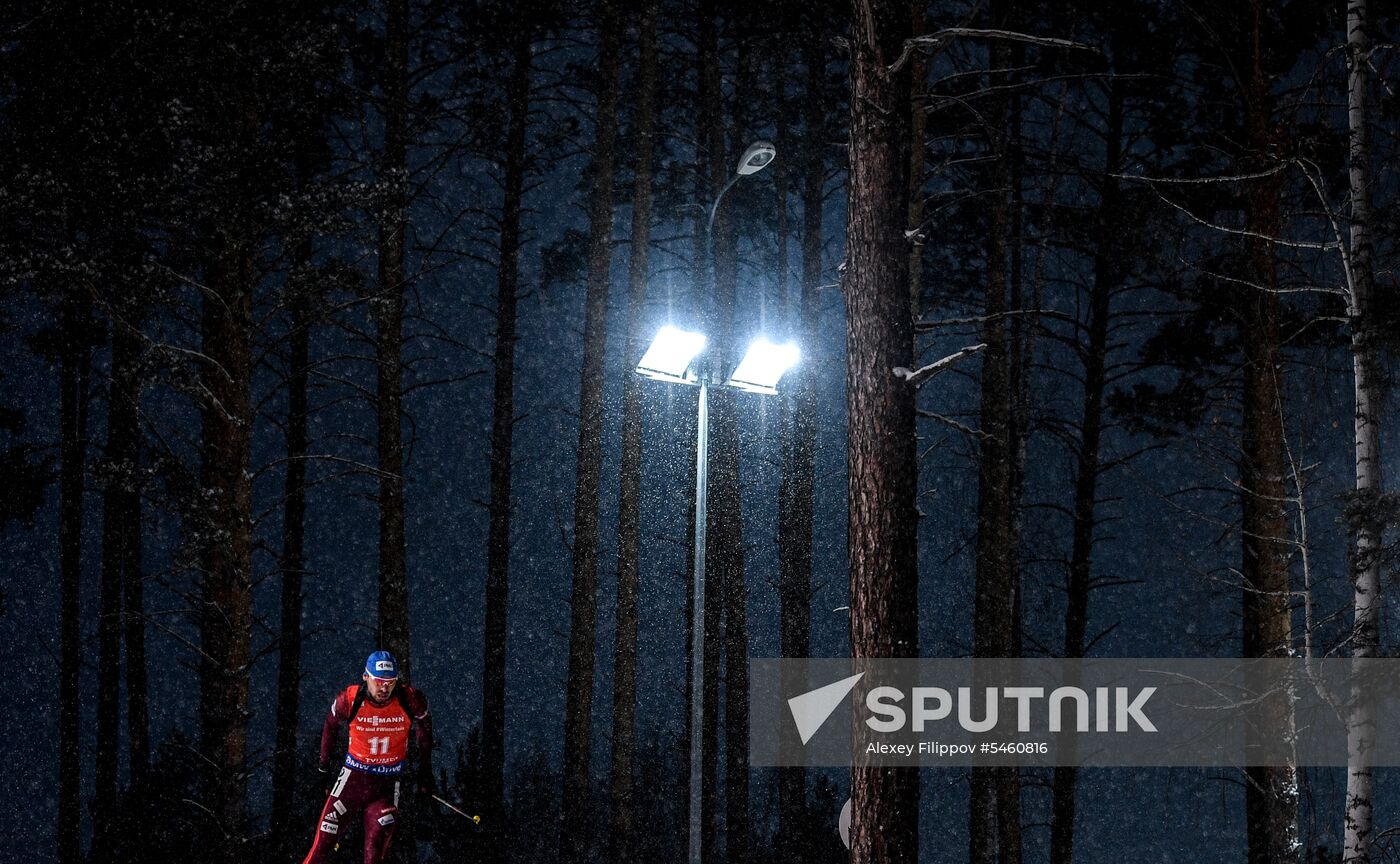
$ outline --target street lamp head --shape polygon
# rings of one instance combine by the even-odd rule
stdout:
[[[774,344],[763,338],[759,338],[752,343],[727,383],[733,387],[751,392],[771,395],[776,393],[777,384],[787,370],[800,360],[800,351],[794,343]]]
[[[706,340],[703,334],[682,330],[670,325],[666,325],[661,328],[638,364],[637,371],[640,375],[659,380],[678,382],[687,382],[686,373],[695,357],[704,349]]]
[[[741,157],[736,170],[738,175],[743,176],[754,174],[768,166],[776,158],[776,148],[771,142],[764,140],[758,140],[749,145]]]

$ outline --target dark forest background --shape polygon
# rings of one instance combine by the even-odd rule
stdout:
[[[398,861],[684,861],[690,735],[704,742],[705,864],[844,859],[836,813],[853,798],[852,861],[1315,863],[1400,860],[1400,783],[1384,769],[751,771],[747,766],[747,658],[769,656],[1396,656],[1396,405],[1400,9],[1376,0],[1160,0],[929,3],[336,0],[12,0],[0,7],[0,633],[12,714],[3,734],[14,791],[0,829],[0,859],[102,862],[301,860],[321,801],[313,751],[328,702],[377,647],[393,650],[434,707],[441,787],[483,821],[478,832],[441,808],[418,806],[394,844]],[[712,392],[702,729],[687,727],[696,389],[642,379],[631,370],[665,322],[706,331],[721,370],[760,332],[802,348],[777,396]],[[749,142],[773,141],[774,164],[737,181],[708,220]]]

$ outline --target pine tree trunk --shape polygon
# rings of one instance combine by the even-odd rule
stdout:
[[[96,744],[93,762],[94,780],[91,809],[93,836],[89,859],[93,863],[110,861],[114,812],[118,791],[120,709],[120,689],[109,684],[98,688],[96,704]],[[118,516],[109,505],[110,492],[104,489],[102,569],[99,594],[98,645],[98,677],[103,683],[120,681],[121,625],[121,583]]]
[[[623,374],[623,410],[618,521],[618,550],[611,766],[610,861],[633,861],[635,803],[633,798],[638,630],[640,531],[641,456],[642,427],[640,377],[633,372],[643,350],[642,317],[647,295],[651,219],[653,144],[656,115],[657,63],[656,52],[656,4],[646,3],[640,15],[634,134],[637,152],[632,205],[625,363]]]
[[[86,306],[75,289],[66,289],[61,300],[60,413],[60,519],[59,524],[60,594],[59,754],[57,819],[58,859],[61,864],[79,864],[81,815],[79,799],[80,765],[80,700],[79,681],[81,661],[80,609],[81,555],[85,474],[87,398],[89,385],[90,352],[86,331],[88,326]]]
[[[722,591],[724,615],[724,649],[725,859],[728,864],[746,864],[752,848],[749,807],[747,582],[745,571],[737,394],[728,388],[716,388],[710,392],[712,449],[708,507],[707,582]],[[715,311],[713,333],[720,374],[728,374],[739,360],[738,347],[734,342],[737,289],[737,247],[732,215],[726,204],[721,204],[715,232]],[[735,85],[737,93],[753,91],[753,55],[741,41]],[[721,155],[723,170],[712,172],[712,179],[728,176],[739,155],[736,151],[726,160],[722,144],[710,152]],[[747,126],[739,105],[734,109],[733,126],[736,148],[746,145],[739,140]]]
[[[704,585],[702,601],[702,668],[706,673],[702,680],[701,771],[701,862],[711,864],[716,861],[719,832],[717,817],[719,805],[718,767],[720,666],[724,588],[723,576],[728,572],[712,554],[722,541],[715,534],[716,495],[718,446],[717,388],[708,392],[710,465],[706,519],[707,553],[701,575]],[[696,114],[697,169],[706,186],[701,187],[701,201],[710,202],[724,185],[728,173],[725,158],[717,24],[718,13],[714,0],[701,0],[697,5],[697,33],[699,108]],[[719,269],[721,256],[714,249],[726,249],[730,223],[728,211],[721,206],[712,225],[704,225],[700,261],[701,273],[696,300],[711,340],[707,353],[719,360],[711,365],[723,368],[726,346],[722,340],[726,334],[716,325],[718,314],[713,302],[720,279]]]
[[[1244,316],[1246,364],[1244,369],[1243,442],[1241,458],[1243,657],[1286,657],[1290,655],[1289,532],[1285,483],[1286,469],[1280,397],[1279,335],[1277,295],[1256,291],[1246,299]],[[1246,767],[1246,815],[1249,864],[1284,864],[1299,861],[1296,770],[1290,766]],[[1287,692],[1273,694],[1261,709],[1268,712],[1274,729],[1292,727]],[[1273,261],[1266,241],[1251,242],[1262,255],[1255,265]],[[1272,284],[1272,269],[1255,274],[1263,286]]]
[[[482,859],[488,864],[500,864],[504,859],[504,839],[499,828],[503,823],[505,744],[505,679],[512,493],[513,432],[515,416],[514,383],[520,232],[524,184],[532,40],[530,27],[522,22],[514,35],[512,67],[507,96],[508,126],[498,274],[491,453],[488,551],[483,649],[483,689],[481,750],[484,805],[493,816],[483,834]]]
[[[775,306],[782,314],[790,318],[789,277],[790,238],[791,230],[788,211],[789,183],[786,159],[775,159],[765,170],[772,179],[774,212],[773,217],[773,229],[775,249],[773,272],[775,284]],[[778,153],[785,153],[792,142],[785,117],[788,101],[784,79],[786,58],[782,49],[774,47],[768,60],[768,67],[762,74],[765,78],[762,84],[766,97],[773,100],[775,116],[773,120],[773,142]],[[794,321],[785,320],[782,325],[791,333]],[[786,425],[780,427],[780,440],[785,440]],[[779,424],[786,424],[788,418],[785,410]]]
[[[1251,281],[1261,289],[1245,289],[1240,311],[1244,348],[1242,427],[1242,447],[1240,456],[1241,502],[1242,650],[1245,657],[1288,657],[1292,647],[1289,568],[1291,539],[1286,502],[1287,469],[1281,391],[1279,312],[1274,247],[1265,237],[1280,236],[1279,183],[1277,176],[1252,182],[1247,193],[1245,223],[1252,236],[1246,241]],[[1245,767],[1246,826],[1249,864],[1297,864],[1300,855],[1296,769],[1290,766],[1256,767]],[[1270,153],[1279,143],[1273,133],[1272,78],[1261,69],[1263,3],[1257,0],[1253,5],[1252,69],[1249,98],[1244,106],[1248,148],[1251,153]],[[1288,693],[1276,693],[1261,708],[1269,714],[1271,728],[1292,728]]]
[[[1105,388],[1105,376],[1112,295],[1122,276],[1121,254],[1115,242],[1122,191],[1113,175],[1120,172],[1123,112],[1121,88],[1115,83],[1109,84],[1105,166],[1096,221],[1093,281],[1088,300],[1087,340],[1082,350],[1084,386],[1076,462],[1076,475],[1072,508],[1071,551],[1067,582],[1063,657],[1078,658],[1085,656],[1090,586],[1097,515],[1096,511]],[[1050,864],[1070,864],[1073,859],[1078,768],[1063,765],[1053,771]]]
[[[855,0],[852,44],[847,257],[843,288],[847,307],[848,523],[852,654],[854,658],[918,656],[914,392],[893,374],[894,367],[912,367],[913,326],[909,297],[909,249],[906,237],[910,128],[910,84],[908,68],[893,68],[909,35],[908,5],[892,0]],[[859,766],[852,769],[851,864],[915,864],[918,860],[919,769]]]
[[[249,467],[251,420],[251,300],[254,281],[252,252],[226,240],[204,266],[207,289],[202,316],[202,353],[208,358],[201,367],[201,480],[204,510],[200,629],[201,645],[200,686],[201,752],[206,764],[204,800],[224,839],[217,854],[222,860],[233,860],[245,830],[247,725],[251,626],[251,489]]]
[[[1378,654],[1381,605],[1380,561],[1384,523],[1378,509],[1383,491],[1380,422],[1382,406],[1382,372],[1377,341],[1380,336],[1372,307],[1374,284],[1370,190],[1372,181],[1369,136],[1369,22],[1366,0],[1347,0],[1348,123],[1349,141],[1351,296],[1348,312],[1351,323],[1354,390],[1355,484],[1358,512],[1353,528],[1355,547],[1352,557],[1354,596],[1354,620],[1351,638],[1353,657],[1363,661]],[[1348,758],[1343,851],[1345,864],[1368,864],[1371,858],[1374,776],[1371,763],[1375,736],[1375,706],[1353,689],[1354,706],[1348,721]]]
[[[113,374],[131,411],[122,426],[120,458],[130,464],[130,485],[121,487],[121,525],[125,538],[122,543],[123,636],[126,662],[125,676],[130,788],[140,793],[145,790],[150,759],[148,686],[145,645],[144,595],[141,461],[140,404],[142,385],[139,367],[141,351],[140,338],[131,325],[117,328],[113,338]]]
[[[926,95],[928,68],[929,63],[925,52],[919,51],[911,59],[911,138],[907,228],[912,233],[909,257],[909,301],[911,320],[917,322],[922,314],[922,289],[924,238],[921,232],[924,215],[924,185],[926,162],[928,115],[926,109]],[[911,39],[923,36],[927,29],[928,3],[914,2],[909,5]],[[918,358],[918,336],[915,332],[913,348],[916,363]]]
[[[124,539],[114,485],[123,481],[110,476],[103,492],[101,571],[98,619],[98,677],[100,682],[114,682],[120,680],[122,551],[120,546]],[[97,691],[93,797],[91,809],[93,824],[93,847],[89,858],[96,861],[109,861],[113,811],[118,791],[120,709],[120,690],[113,686],[101,686]],[[116,388],[109,388],[107,458],[112,461],[113,427],[121,411],[115,406]]]
[[[308,448],[308,406],[310,323],[305,286],[297,286],[291,304],[289,343],[290,351],[287,386],[286,457],[282,535],[280,616],[275,751],[274,749],[272,827],[280,849],[291,849],[298,843],[301,820],[296,818],[297,736],[301,674],[303,578],[305,572],[306,460]],[[302,269],[310,265],[310,243],[298,250],[298,263]]]
[[[1005,132],[1010,119],[1010,101],[1002,98],[989,130],[990,155],[993,160],[991,218],[987,241],[986,321],[980,338],[985,344],[981,380],[979,476],[975,578],[973,656],[980,658],[1008,657],[1014,653],[1012,642],[1015,594],[1011,579],[1013,558],[1020,553],[1011,545],[1010,401],[1006,309],[1009,214],[1007,191],[1010,180],[1009,147]],[[990,864],[997,859],[1000,826],[998,816],[1006,793],[997,793],[1004,772],[990,768],[972,768],[969,815],[969,859],[972,864]],[[992,49],[992,70],[1006,70],[1011,55],[1004,40]],[[1000,24],[1005,10],[1002,4],[992,3],[992,20]]]
[[[798,658],[810,655],[812,546],[815,449],[815,406],[814,378],[809,362],[792,371],[790,438],[784,451],[778,532],[779,554],[780,640],[782,657]],[[807,72],[802,125],[807,141],[802,172],[802,268],[796,327],[798,345],[813,344],[816,311],[815,296],[821,275],[823,190],[825,179],[825,150],[819,143],[824,125],[823,89],[826,60],[822,44],[814,37],[803,42],[803,60]],[[798,766],[778,769],[779,814],[778,843],[779,860],[792,861],[804,859],[812,845],[807,836],[807,770]]]
[[[103,497],[102,574],[100,592],[99,643],[99,680],[114,684],[120,677],[123,624],[124,587],[127,581],[139,580],[140,510],[139,493],[139,388],[136,366],[140,349],[127,321],[114,320],[111,327],[111,369],[108,404],[106,457],[109,474]],[[106,685],[98,691],[93,821],[94,829],[93,856],[98,860],[110,860],[109,851],[112,847],[114,807],[118,793],[120,717],[120,688]]]
[[[402,326],[405,297],[405,246],[408,186],[407,177],[408,46],[409,0],[387,0],[385,58],[383,67],[384,143],[379,178],[388,188],[379,230],[377,285],[372,307],[376,323],[377,412],[379,489],[378,647],[394,654],[406,679],[410,668],[410,632],[408,610],[402,428]]]
[[[1022,582],[1021,563],[1023,504],[1029,434],[1029,341],[1024,314],[1013,314],[1008,323],[1008,411],[1007,434],[1008,472],[1007,503],[1008,581],[1011,597],[1011,614],[1008,656],[1022,656]],[[1023,312],[1024,294],[1022,252],[1023,230],[1021,190],[1023,167],[1023,153],[1021,143],[1021,100],[1015,91],[1008,97],[1007,178],[1009,191],[1007,257],[1011,312]],[[1021,778],[1019,769],[1013,766],[1001,766],[997,775],[999,864],[1020,864],[1022,857],[1021,824]],[[1023,52],[1017,43],[1008,47],[1008,67],[1014,71],[1022,66]],[[1009,86],[1016,87],[1020,82],[1019,72],[1009,73]],[[1013,19],[1010,29],[1021,29]]]
[[[608,297],[610,288],[612,217],[618,63],[618,12],[613,0],[598,0],[597,15],[599,42],[598,66],[600,77],[593,152],[590,173],[589,264],[585,311],[584,343],[580,382],[579,430],[574,508],[573,571],[564,746],[566,755],[562,804],[561,858],[567,864],[580,864],[588,855],[592,715],[591,708],[594,680],[599,491],[601,462],[603,363],[606,351]]]

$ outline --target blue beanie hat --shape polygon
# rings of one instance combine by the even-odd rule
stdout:
[[[374,678],[385,679],[396,679],[398,675],[397,663],[393,656],[387,651],[380,650],[371,653],[367,659],[364,673]]]

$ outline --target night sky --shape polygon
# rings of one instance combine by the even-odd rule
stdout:
[[[480,712],[495,271],[480,260],[437,261],[419,251],[405,330],[406,385],[474,375],[415,390],[404,401],[413,681],[431,700],[439,743],[437,765],[451,769]],[[586,152],[547,163],[526,195],[528,238],[522,253],[507,682],[507,778],[538,750],[555,766],[561,758],[569,618],[570,560],[583,306],[582,285],[545,279],[542,250],[568,230],[586,230],[582,176]],[[1230,568],[1239,566],[1238,496],[1231,486],[1238,413],[1226,403],[1189,434],[1160,440],[1116,425],[1105,434],[1104,461],[1157,445],[1103,476],[1094,573],[1125,582],[1091,594],[1089,631],[1094,655],[1118,657],[1239,656],[1239,595]],[[33,519],[0,532],[5,574],[0,656],[8,658],[12,714],[0,741],[14,763],[8,819],[0,820],[0,861],[46,861],[54,856],[59,587],[57,484]],[[638,741],[679,741],[684,715],[687,477],[694,388],[645,382]],[[376,514],[370,476],[330,478],[308,497],[301,742],[308,759],[332,695],[358,678],[375,630]],[[1245,856],[1241,778],[1234,770],[1095,770],[1081,774],[1078,848],[1083,862],[1238,862]],[[833,172],[824,219],[824,266],[815,339],[800,348],[817,381],[812,657],[847,657],[845,319],[837,271],[844,244],[846,174]],[[1309,343],[1290,349],[1285,391],[1289,440],[1310,469],[1307,506],[1321,645],[1333,646],[1350,621],[1343,497],[1351,485],[1351,366],[1337,344]],[[1074,457],[1049,418],[1075,416],[1081,399],[1072,352],[1044,338],[1037,343],[1032,397],[1037,418],[1029,447],[1023,562],[1026,655],[1051,656],[1060,645]],[[975,445],[967,436],[927,418],[920,421],[920,640],[924,656],[968,656],[972,644],[973,561],[978,489]],[[196,626],[182,596],[198,583],[174,565],[181,527],[170,513],[148,506],[144,525],[153,745],[175,732],[197,734]],[[607,775],[622,379],[630,373],[625,355],[627,195],[618,195],[605,387],[593,772],[602,784]],[[750,657],[778,655],[777,503],[780,478],[780,399],[739,396]],[[738,185],[729,204],[739,218],[739,332],[785,336],[775,273],[785,267],[789,292],[798,280],[798,244],[777,261],[771,174],[759,174]],[[23,440],[58,452],[58,368],[33,350],[31,337],[52,324],[51,310],[30,293],[3,294],[0,376],[4,404],[24,410]],[[270,467],[286,447],[280,430],[264,415],[253,433],[254,511],[268,548],[255,552],[255,652],[273,642],[277,620],[280,468]],[[693,326],[699,317],[690,288],[691,221],[657,204],[645,333],[667,322]],[[333,382],[313,382],[312,404],[336,403],[311,417],[311,451],[373,463],[374,408]],[[964,860],[967,798],[963,768],[923,772],[922,861]],[[409,245],[437,236],[454,204],[497,195],[499,163],[466,156],[428,181]],[[250,811],[263,826],[268,808],[277,656],[266,650],[252,667]],[[101,532],[100,490],[89,477],[84,528],[82,700],[119,682],[97,680],[96,618]],[[1081,321],[1090,261],[1073,249],[1029,249],[1027,265],[1048,286],[1041,306]],[[1300,822],[1306,845],[1340,846],[1342,769],[1305,770]],[[1124,296],[1118,309],[1139,311],[1114,333],[1115,357],[1127,365],[1182,302],[1147,289]],[[931,318],[974,314],[965,295],[940,288],[980,266],[933,237],[926,266]],[[922,388],[918,406],[975,425],[979,393],[976,359]],[[187,399],[158,386],[147,393],[148,420],[197,464],[198,415]],[[1026,861],[1043,860],[1048,842],[1049,789],[1033,781],[1024,791]],[[975,328],[962,326],[922,338],[922,363],[977,342]],[[1378,829],[1400,824],[1400,783],[1382,770],[1376,817]],[[266,416],[286,411],[274,374],[264,368],[253,381]],[[1396,656],[1396,600],[1387,575],[1382,656]],[[1071,126],[1060,146],[1094,164],[1100,142]],[[312,333],[313,358],[347,350],[345,335],[323,326]],[[755,823],[775,818],[765,771],[754,770]],[[90,794],[94,725],[84,712],[84,802]],[[1128,371],[1116,386],[1170,382],[1171,371]],[[106,424],[99,376],[88,423],[95,441]],[[178,344],[198,336],[167,315],[153,324]],[[588,51],[575,45],[542,61],[555,72]],[[372,238],[362,229],[338,241],[353,258]],[[1056,112],[1048,100],[1028,109],[1028,127]],[[1385,447],[1385,475],[1400,476],[1396,446]],[[488,235],[485,223],[457,229],[463,242]],[[313,463],[311,478],[329,478],[345,465]],[[588,119],[586,105],[547,108]],[[772,125],[753,120],[747,134],[772,134]],[[367,381],[363,364],[333,366]],[[849,777],[832,770],[844,801]],[[1337,279],[1336,265],[1323,264],[1317,276]],[[426,172],[427,148],[412,156]],[[1391,401],[1383,423],[1400,420]]]

